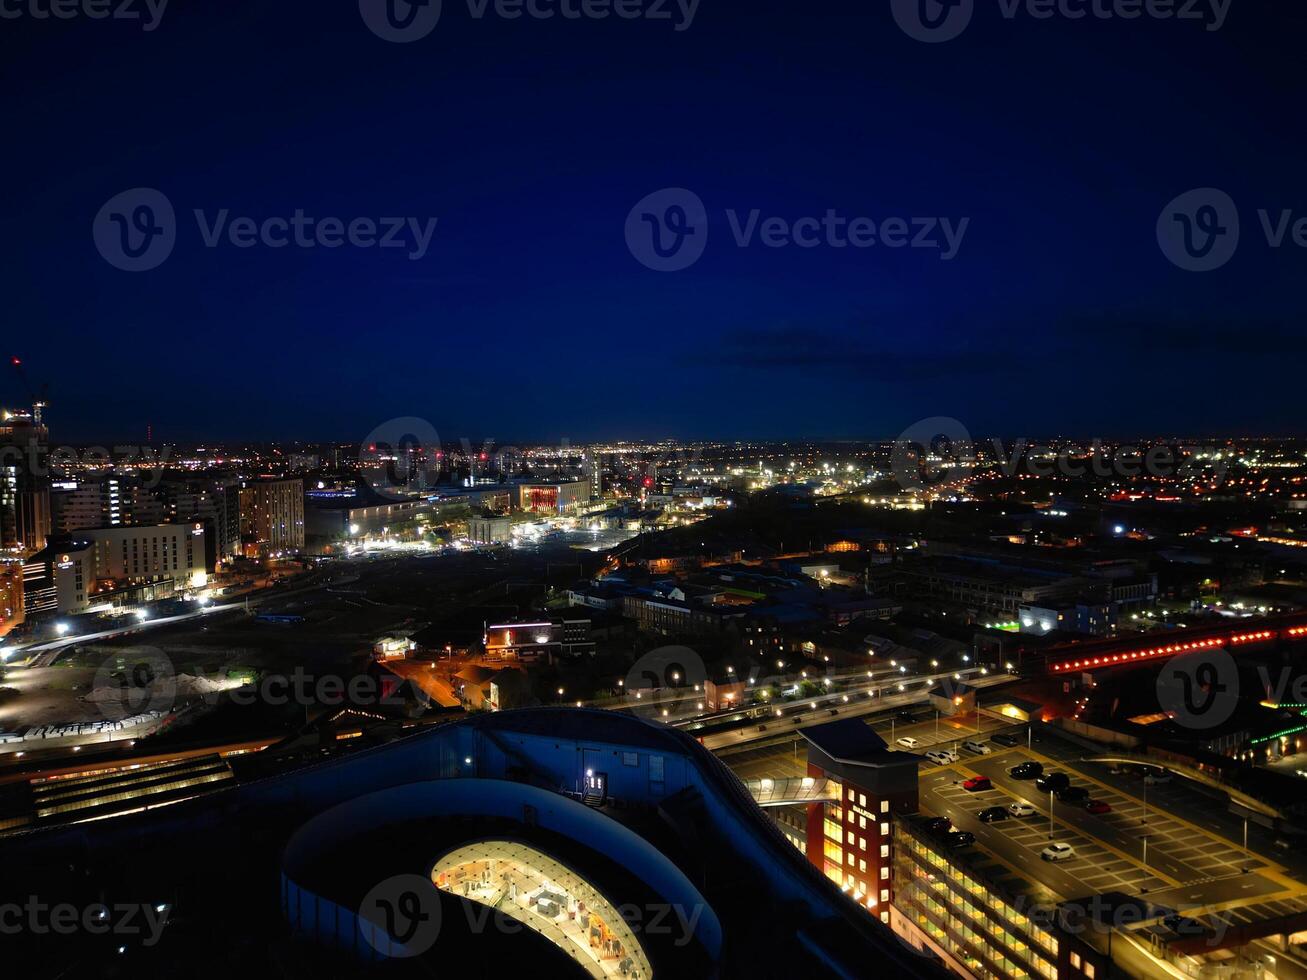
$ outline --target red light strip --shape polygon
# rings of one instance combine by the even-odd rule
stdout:
[[[1051,671],[1089,668],[1176,654],[1215,647],[1228,643],[1232,645],[1259,642],[1274,638],[1278,634],[1273,629],[1233,634],[1224,637],[1215,637],[1184,643],[1178,643],[1143,650],[1063,662],[1051,665]],[[1295,637],[1307,635],[1307,627],[1296,627],[1288,630],[1286,636]]]

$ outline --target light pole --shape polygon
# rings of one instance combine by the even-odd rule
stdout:
[[[1050,789],[1049,794],[1049,840],[1052,841],[1054,837],[1054,791]]]
[[[1148,870],[1147,861],[1147,855],[1148,837],[1145,835],[1142,839],[1143,850],[1142,857],[1142,863],[1146,875]],[[1146,893],[1149,889],[1146,887],[1141,887],[1141,893]]]

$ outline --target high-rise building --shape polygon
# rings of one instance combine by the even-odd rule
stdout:
[[[136,478],[111,474],[80,481],[65,480],[54,483],[51,489],[52,528],[55,534],[66,535],[85,528],[115,527],[166,523],[170,517],[170,508],[161,490],[141,484]]]
[[[833,802],[808,804],[806,851],[809,860],[887,925],[889,921],[892,897],[892,828],[894,816],[915,812],[918,806],[917,755],[890,750],[880,736],[858,718],[809,727],[800,733],[808,739],[808,779],[829,781]]]
[[[241,554],[240,500],[241,489],[235,477],[214,476],[207,478],[165,483],[164,488],[169,507],[170,520],[180,523],[203,522],[210,532],[205,539],[210,550],[205,563],[212,572],[219,564]]]
[[[21,554],[31,554],[43,548],[51,530],[49,484],[46,455],[47,449],[47,430],[27,413],[16,413],[6,410],[0,417],[0,549]]]
[[[170,479],[157,486],[144,484],[137,477],[111,474],[80,480],[63,480],[52,484],[51,503],[53,534],[68,536],[90,529],[201,522],[204,526],[206,549],[205,566],[214,572],[219,564],[240,554],[239,485],[235,475]]]
[[[24,621],[23,586],[23,574],[22,565],[16,561],[0,564],[0,637],[5,635]]]
[[[242,550],[247,557],[264,557],[275,554],[303,550],[305,543],[304,492],[303,481],[299,479],[279,480],[246,481],[240,488],[239,515]]]

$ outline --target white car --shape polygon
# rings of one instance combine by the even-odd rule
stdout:
[[[897,744],[909,749],[914,749],[918,748],[920,744],[918,740],[910,737],[901,737],[897,739]]]
[[[1075,856],[1074,850],[1070,845],[1063,843],[1055,843],[1043,849],[1041,853],[1041,859],[1048,861],[1060,861],[1069,859]]]
[[[1172,779],[1172,774],[1164,769],[1147,772],[1144,779],[1145,784],[1150,786],[1169,783]]]
[[[939,751],[951,761],[949,762],[955,762],[959,761],[959,755],[954,749],[946,748]]]
[[[989,745],[978,740],[967,740],[962,743],[962,747],[968,751],[973,753],[982,755],[991,753],[991,749]]]
[[[956,760],[950,758],[947,753],[940,751],[927,751],[925,754],[926,758],[938,765],[947,765]]]
[[[1028,804],[1020,802],[1016,802],[1008,806],[1008,812],[1014,817],[1022,817],[1033,816],[1036,812],[1035,808]]]

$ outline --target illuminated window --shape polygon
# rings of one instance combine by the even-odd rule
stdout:
[[[867,802],[865,794],[859,794],[859,805],[864,808],[867,806]]]
[[[889,868],[886,866],[882,866],[880,869],[880,877],[882,881],[888,880],[889,876]]]
[[[881,800],[880,803],[880,813],[885,814],[889,812],[889,800]]]
[[[880,825],[880,834],[883,836],[887,836],[890,832],[890,825],[886,822],[882,822]]]
[[[1078,969],[1082,967],[1082,961],[1080,955],[1076,952],[1070,952],[1070,962],[1072,967]]]
[[[1095,974],[1094,964],[1087,962],[1084,965],[1084,972],[1088,980],[1094,980]]]

